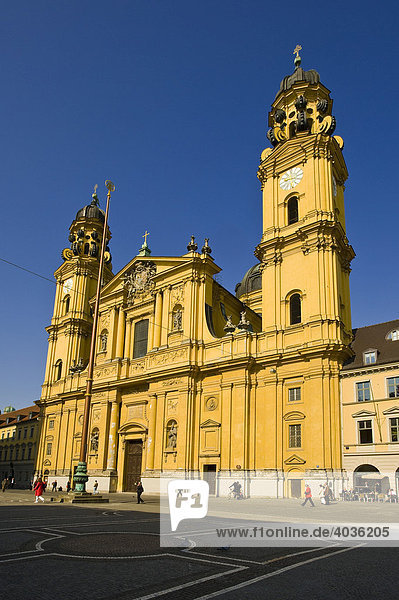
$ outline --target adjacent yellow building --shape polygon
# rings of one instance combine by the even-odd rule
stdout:
[[[7,407],[0,416],[0,480],[8,479],[9,485],[15,488],[27,489],[34,476],[39,444],[40,432],[39,411],[38,407],[34,405],[22,409],[16,410],[11,406]],[[45,473],[45,464],[43,464],[44,468]]]
[[[348,477],[348,488],[359,487],[368,487],[373,490],[377,484],[383,493],[392,488],[398,494],[399,470],[399,320],[392,321],[355,329],[353,344],[354,355],[343,368],[342,373],[343,449],[343,461]]]
[[[256,262],[237,287],[235,296],[216,282],[215,275],[221,270],[212,257],[208,239],[198,247],[193,237],[180,257],[152,256],[145,240],[140,252],[118,273],[113,275],[109,247],[101,297],[88,452],[89,489],[96,478],[101,490],[132,491],[140,477],[147,492],[158,491],[161,476],[203,477],[210,482],[211,493],[224,495],[233,481],[240,480],[247,496],[301,496],[304,479],[316,485],[329,478],[338,489],[343,479],[339,372],[342,365],[352,354],[349,284],[350,262],[354,255],[345,233],[344,188],[347,172],[342,152],[343,139],[334,135],[335,123],[330,95],[316,71],[304,71],[297,56],[294,73],[284,78],[270,111],[268,139],[273,145],[262,152],[258,172],[263,198],[263,234],[255,249]],[[70,228],[70,247],[63,251],[64,262],[55,273],[57,285],[53,316],[49,328],[49,350],[40,406],[43,426],[37,472],[47,471],[63,486],[78,464],[93,306],[104,215],[94,194],[92,202],[79,211]],[[51,441],[51,453],[45,451]]]

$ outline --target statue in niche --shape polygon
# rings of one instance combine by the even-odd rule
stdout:
[[[182,311],[179,309],[177,309],[173,314],[173,329],[174,331],[178,331],[182,329]]]
[[[99,432],[97,431],[93,431],[91,435],[90,443],[91,451],[95,452],[96,453],[98,452],[99,440]]]
[[[106,352],[107,348],[107,339],[108,337],[107,333],[103,333],[100,338],[101,342],[101,352]]]
[[[173,421],[170,425],[169,427],[167,439],[167,448],[170,449],[175,449],[177,444],[177,431],[176,422]]]

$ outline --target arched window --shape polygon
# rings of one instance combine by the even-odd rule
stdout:
[[[135,324],[134,335],[134,339],[133,358],[137,358],[145,356],[147,352],[148,334],[148,327],[149,323],[148,319],[139,321]]]
[[[70,297],[68,294],[64,299],[64,315],[65,315],[69,312],[70,306]]]
[[[290,323],[291,325],[295,324],[300,323],[302,319],[301,314],[301,299],[300,294],[297,293],[292,295],[289,302],[290,310]]]
[[[55,381],[57,381],[61,379],[62,373],[62,360],[59,359],[55,364]]]
[[[287,221],[288,225],[298,222],[299,217],[298,214],[298,198],[296,197],[292,197],[288,200],[287,207]]]

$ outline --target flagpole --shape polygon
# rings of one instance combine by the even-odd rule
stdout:
[[[91,338],[90,352],[86,384],[85,401],[83,419],[82,434],[79,461],[76,472],[74,476],[75,492],[82,493],[86,493],[86,484],[88,480],[87,467],[87,445],[92,391],[94,364],[96,349],[96,342],[98,325],[99,309],[99,303],[102,284],[102,278],[104,263],[104,257],[106,245],[108,217],[111,192],[115,191],[115,185],[108,180],[104,183],[108,190],[104,224],[103,230],[97,286]]]

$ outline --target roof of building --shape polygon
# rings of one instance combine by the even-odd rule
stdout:
[[[262,279],[260,269],[260,263],[258,263],[251,267],[245,274],[241,282],[237,283],[236,288],[235,286],[236,297],[239,298],[243,295],[254,291],[262,289]]]
[[[386,337],[393,331],[399,331],[399,319],[355,329],[353,329],[354,338],[351,345],[355,355],[344,364],[343,370],[350,370],[367,366],[364,360],[364,353],[372,350],[376,350],[376,358],[375,365],[380,365],[399,361],[399,339],[393,340]]]
[[[35,419],[39,416],[39,410],[37,405],[31,406],[10,412],[5,413],[0,415],[0,428],[29,421]]]

